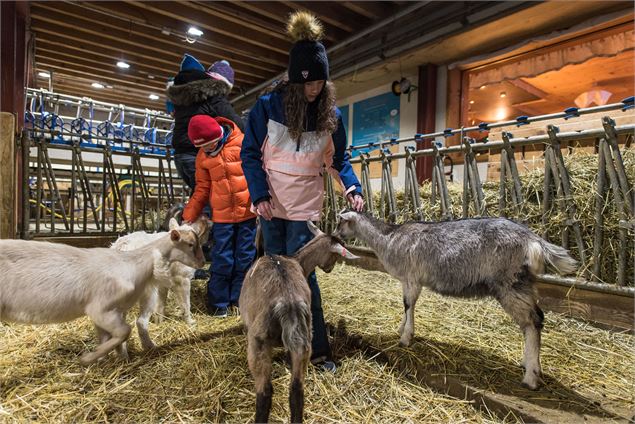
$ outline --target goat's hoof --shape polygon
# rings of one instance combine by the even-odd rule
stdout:
[[[540,376],[540,372],[536,373],[535,371],[534,373],[530,373],[524,377],[521,384],[524,387],[531,390],[537,390],[540,386],[541,379]]]
[[[523,380],[521,384],[524,387],[530,390],[534,391],[539,389],[540,385],[538,382],[527,382]]]
[[[88,353],[84,354],[80,357],[79,362],[82,366],[88,366],[94,363],[95,363],[98,358],[93,355],[95,354],[91,353]]]
[[[142,348],[145,350],[152,350],[156,348],[158,346],[152,342],[144,342],[146,343],[142,343]]]
[[[410,346],[411,342],[411,340],[409,339],[402,339],[404,338],[400,339],[399,344],[400,347],[406,347]]]

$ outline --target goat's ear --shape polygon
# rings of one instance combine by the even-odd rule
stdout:
[[[174,218],[177,222],[178,223],[182,223],[182,214],[183,210],[181,209],[174,214],[173,220]]]
[[[339,243],[335,243],[331,245],[331,251],[339,254],[346,259],[355,260],[360,258],[352,253],[341,244]]]
[[[204,235],[208,232],[209,226],[208,218],[207,217],[203,215],[203,216],[199,217],[196,222],[192,225],[193,229],[197,232],[198,236],[200,237]]]
[[[170,236],[172,241],[176,242],[180,240],[181,238],[181,236],[178,230],[174,229],[173,228],[170,232]]]
[[[348,211],[347,211],[340,212],[339,217],[339,218],[344,221],[348,221],[354,219],[356,212]]]
[[[312,222],[313,221],[307,220],[307,224],[309,229],[312,233],[316,237],[324,233]]]
[[[169,230],[171,231],[177,228],[179,225],[176,219],[174,217],[170,219],[169,224]]]

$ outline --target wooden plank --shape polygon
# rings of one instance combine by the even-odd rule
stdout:
[[[83,248],[108,247],[117,239],[118,235],[116,234],[107,234],[103,235],[99,234],[90,234],[92,235],[80,236],[38,236],[36,235],[33,240],[46,242],[59,243],[65,244],[76,247]]]
[[[605,294],[574,287],[574,288],[539,282],[537,286],[540,298],[540,305],[546,309],[601,324],[607,328],[621,330],[633,330],[635,317],[634,312],[634,297]]]
[[[0,166],[0,239],[15,238],[15,194],[16,190],[15,153],[15,117],[12,113],[4,112],[0,112],[0,162],[3,166]]]
[[[578,287],[574,288],[540,282],[536,284],[541,306],[546,310],[561,313],[578,319],[582,319],[604,328],[621,331],[626,330],[633,331],[635,318],[634,313],[634,297],[626,295],[609,294]],[[362,249],[347,245],[348,250],[361,258],[354,261],[344,260],[349,265],[356,266],[368,270],[386,272],[382,265],[375,255],[366,249]]]

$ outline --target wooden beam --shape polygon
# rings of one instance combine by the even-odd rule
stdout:
[[[395,13],[396,10],[392,10],[389,7],[385,6],[378,2],[370,2],[348,1],[343,1],[345,2],[340,2],[340,4],[350,10],[367,18],[375,21],[388,16]]]
[[[125,50],[130,53],[136,53],[140,45],[144,47],[160,45],[170,45],[170,49],[153,49],[159,53],[175,55],[181,57],[187,52],[197,55],[201,60],[211,63],[220,59],[230,60],[238,73],[258,75],[258,69],[275,74],[284,63],[283,57],[273,58],[272,53],[265,50],[255,48],[243,49],[232,39],[233,45],[223,45],[216,40],[212,43],[202,40],[193,45],[178,41],[174,35],[165,35],[161,33],[161,27],[151,27],[147,24],[138,23],[115,16],[108,15],[108,9],[103,10],[111,2],[102,2],[99,6],[93,5],[89,8],[84,5],[65,4],[58,8],[54,8],[45,3],[34,3],[34,10],[38,16],[44,15],[48,18],[47,22],[53,22],[62,26],[70,20],[66,17],[71,17],[73,22],[79,22],[78,27],[94,27],[93,23],[98,23],[102,34],[120,33],[118,37],[108,43],[114,45],[121,51]],[[138,42],[130,48],[128,40]]]
[[[117,83],[123,85],[128,85],[137,88],[144,88],[150,90],[165,90],[165,84],[160,81],[147,79],[141,80],[134,78],[130,78],[126,79],[118,76],[116,72],[107,70],[102,70],[96,67],[86,66],[77,63],[71,64],[63,60],[46,57],[36,53],[36,63],[39,68],[52,68],[58,70],[66,70],[70,73],[80,74],[86,78],[92,78],[94,82],[102,82],[107,81],[111,83]]]
[[[96,89],[90,86],[90,82],[56,72],[53,75],[53,91],[83,97],[89,97],[95,100],[99,100],[117,104],[123,104],[132,106],[143,105],[142,107],[157,110],[164,110],[165,96],[163,92],[157,92],[153,93],[160,96],[159,100],[153,101],[149,99],[149,92],[139,92],[126,87],[114,86],[110,89]]]
[[[262,41],[262,37],[257,31],[244,29],[236,33],[236,27],[230,22],[220,19],[208,20],[210,19],[201,19],[200,13],[192,12],[179,3],[165,2],[150,3],[128,0],[124,0],[129,4],[142,9],[178,20],[186,22],[203,30],[212,32],[211,37],[216,37],[216,34],[223,35],[233,39],[234,45],[240,40],[245,46],[250,45],[259,47],[282,55],[286,55],[290,46],[288,43],[278,42],[274,40]],[[231,41],[226,44],[231,45]]]
[[[123,60],[129,64],[139,69],[142,74],[157,77],[161,75],[169,75],[175,72],[174,66],[170,67],[161,63],[151,63],[132,56],[120,54],[112,52],[109,55],[107,49],[103,49],[98,51],[92,47],[71,45],[67,43],[52,41],[41,37],[37,42],[36,49],[40,52],[45,52],[49,55],[59,55],[70,59],[83,58],[88,59],[96,63],[100,62],[103,63],[113,65],[119,60]]]
[[[534,96],[540,98],[547,98],[550,94],[538,88],[527,82],[521,78],[508,81],[509,83]]]
[[[281,26],[276,22],[270,19],[264,19],[236,8],[233,4],[222,2],[196,1],[185,1],[184,4],[193,9],[204,13],[211,16],[215,16],[231,22],[240,26],[245,27],[261,32],[264,37],[273,37],[288,42],[288,38],[284,26]],[[237,26],[236,31],[242,31]]]
[[[36,63],[40,61],[48,63],[52,63],[65,68],[94,72],[95,75],[103,75],[114,78],[118,78],[129,83],[133,83],[141,87],[158,89],[165,88],[166,81],[162,79],[148,79],[146,74],[139,74],[139,71],[135,69],[121,70],[111,63],[97,63],[88,59],[76,58],[70,60],[62,54],[54,53],[50,53],[39,49],[36,53]]]
[[[15,139],[16,125],[14,113],[4,112],[0,112],[0,162],[3,166],[0,166],[0,239],[5,239],[14,238],[16,225],[15,218],[15,196],[17,184],[16,181],[16,169]]]
[[[112,40],[108,39],[103,39],[100,35],[88,34],[78,34],[67,32],[67,28],[59,26],[53,23],[43,23],[34,18],[31,27],[36,34],[38,40],[43,40],[47,43],[57,45],[62,47],[65,45],[80,51],[103,52],[108,53],[118,59],[123,55],[121,47],[111,45]],[[173,76],[178,72],[178,68],[182,55],[175,51],[167,50],[163,52],[151,51],[139,46],[134,47],[134,56],[129,56],[129,53],[125,53],[125,58],[133,57],[138,62],[157,62],[165,66],[171,66],[173,70],[169,72],[157,73],[153,75],[161,77],[165,81],[168,76]],[[260,82],[260,78],[249,79],[246,77],[239,77],[237,81],[254,81],[253,84]],[[272,72],[262,73],[266,79],[275,74]]]
[[[128,55],[118,57],[105,55],[93,54],[92,48],[89,52],[71,46],[67,46],[62,49],[47,45],[47,41],[42,39],[42,42],[38,42],[36,48],[38,54],[49,57],[71,61],[76,61],[77,63],[88,62],[95,64],[100,63],[104,68],[109,69],[118,70],[115,65],[118,60],[123,60],[132,66],[127,70],[118,71],[118,74],[124,76],[130,75],[145,79],[148,79],[148,75],[152,75],[156,78],[172,74],[173,70],[148,66],[145,62],[131,59]],[[254,79],[245,79],[237,74],[235,79],[238,83],[251,84],[255,84],[260,80]],[[165,83],[164,78],[159,78],[161,83]]]
[[[290,8],[279,2],[267,1],[235,1],[234,4],[245,9],[279,22],[282,28],[286,28],[288,17],[296,9]],[[332,42],[340,41],[346,38],[348,34],[340,29],[328,26],[325,36],[325,40]]]
[[[356,16],[345,9],[337,6],[336,2],[327,4],[322,2],[302,1],[303,2],[283,0],[282,2],[291,8],[298,10],[306,10],[313,13],[324,23],[336,28],[343,30],[349,34],[353,33],[358,28],[369,24],[368,20],[360,16]],[[330,29],[329,26],[325,31]]]
[[[87,79],[93,82],[98,82],[113,85],[117,85],[126,86],[130,88],[140,88],[139,84],[118,78],[105,76],[102,74],[96,74],[91,71],[82,71],[74,68],[72,69],[59,63],[41,61],[37,63],[37,69],[51,69],[54,71],[58,71],[63,74]],[[165,89],[165,87],[161,88],[160,86],[152,86],[142,85],[147,89],[153,91],[157,90],[161,91]]]

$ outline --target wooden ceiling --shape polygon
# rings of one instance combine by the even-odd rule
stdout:
[[[35,34],[35,71],[47,71],[53,74],[52,84],[54,91],[134,106],[162,109],[165,101],[164,94],[167,78],[177,73],[181,58],[186,52],[195,56],[206,66],[220,59],[228,59],[235,70],[235,93],[241,93],[278,75],[286,69],[291,44],[285,34],[285,21],[293,10],[306,9],[315,13],[322,21],[325,27],[327,47],[345,39],[378,21],[397,12],[408,4],[403,1],[354,2],[309,2],[275,1],[260,2],[190,1],[169,2],[153,1],[94,2],[86,1],[31,1],[31,31]],[[203,35],[194,43],[185,42],[185,35],[191,25],[203,31]],[[48,88],[48,79],[36,76],[37,86]],[[124,61],[131,66],[127,70],[116,67],[117,61]],[[90,86],[95,81],[106,87],[98,90]],[[149,100],[149,94],[159,95],[159,100]]]
[[[534,6],[534,2],[458,1],[449,2],[433,1],[302,1],[60,1],[30,1],[31,30],[35,36],[35,86],[47,88],[50,80],[37,77],[37,71],[51,71],[53,91],[110,102],[162,110],[165,100],[164,94],[167,78],[176,74],[183,54],[187,52],[195,56],[206,66],[220,59],[228,59],[236,71],[233,98],[241,98],[235,104],[238,110],[249,106],[258,87],[285,71],[291,44],[284,33],[287,16],[295,10],[309,10],[319,17],[325,26],[325,45],[329,51],[331,74],[336,76],[363,70],[367,65],[418,47],[418,43],[430,43],[442,37],[474,27],[522,9]],[[185,35],[190,26],[198,27],[204,33],[194,44],[187,43]],[[117,61],[125,61],[131,67],[124,70],[116,66]],[[98,89],[90,87],[93,82],[100,82],[106,88]],[[159,100],[149,100],[149,94],[159,95]]]

